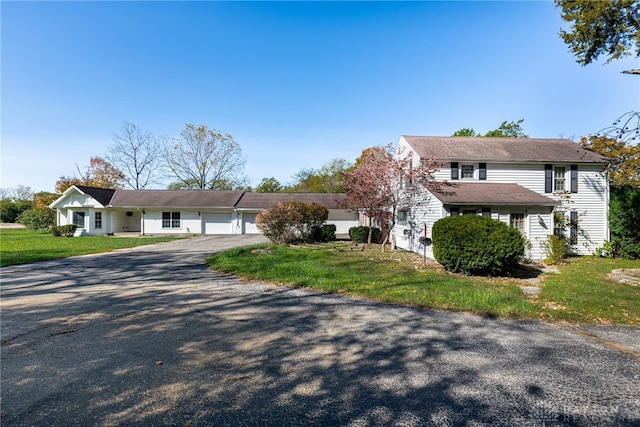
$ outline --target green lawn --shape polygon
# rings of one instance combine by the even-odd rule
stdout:
[[[49,233],[24,229],[0,229],[0,266],[3,266],[55,259],[84,254],[106,252],[118,249],[173,240],[177,236],[148,237],[144,236],[136,237],[94,236],[70,237],[55,237]]]
[[[387,302],[406,304],[435,309],[462,311],[484,315],[509,318],[563,320],[594,323],[640,324],[640,288],[618,283],[606,277],[612,268],[640,268],[640,261],[613,260],[590,257],[575,258],[559,269],[561,273],[545,276],[539,299],[527,299],[518,286],[526,283],[523,279],[472,277],[448,273],[434,264],[424,267],[421,256],[403,251],[383,252],[375,245],[363,251],[349,243],[337,242],[322,245],[279,246],[275,245],[259,245],[239,248],[213,255],[207,260],[211,268],[245,277],[351,295],[361,296]]]

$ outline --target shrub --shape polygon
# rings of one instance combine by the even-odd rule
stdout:
[[[23,212],[32,208],[32,202],[28,200],[18,200],[4,199],[0,201],[0,222],[15,223],[19,215]]]
[[[568,243],[566,237],[562,236],[554,235],[549,235],[547,241],[542,244],[543,249],[547,255],[544,261],[547,264],[551,265],[558,264],[562,262],[566,259],[569,254],[569,248]]]
[[[525,240],[518,230],[509,226],[502,222],[485,216],[473,215],[463,215],[443,218],[437,221],[433,226],[432,235],[435,259],[449,271],[460,272],[470,275],[497,275],[515,267],[524,255],[525,245]]]
[[[313,242],[315,237],[321,235],[322,226],[328,217],[328,210],[323,206],[313,202],[309,203],[298,201],[283,201],[273,205],[259,213],[256,218],[256,223],[258,227],[267,238],[273,242],[279,244],[288,244],[300,240],[306,242]]]
[[[57,237],[63,236],[68,237],[73,237],[77,227],[75,224],[67,224],[69,225],[57,226],[53,226],[51,229],[52,234]]]
[[[349,234],[353,242],[360,243],[367,243],[369,234],[369,227],[365,226],[357,226],[349,228]],[[380,229],[373,227],[372,230],[372,243],[381,243],[382,239],[382,234]]]
[[[635,188],[628,186],[623,187],[611,187],[611,193],[609,219],[611,234],[611,247],[613,256],[631,259],[640,259],[640,188]]]
[[[312,240],[315,242],[328,242],[336,240],[336,226],[333,224],[325,224],[320,228],[316,229],[316,233],[314,235]]]
[[[23,212],[19,215],[16,221],[21,224],[29,228],[37,230],[42,230],[47,229],[55,224],[55,211],[47,208],[45,209],[30,209]]]

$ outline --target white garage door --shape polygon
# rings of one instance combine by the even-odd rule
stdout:
[[[257,227],[256,223],[256,219],[257,213],[242,213],[243,227],[243,234],[257,234],[261,232]]]
[[[336,234],[348,234],[349,228],[353,227],[358,225],[358,216],[357,212],[352,212],[340,210],[329,210],[329,215],[327,223],[336,225]]]
[[[205,225],[205,234],[232,234],[231,213],[204,213],[203,217]]]

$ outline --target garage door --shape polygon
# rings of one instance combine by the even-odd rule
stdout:
[[[243,234],[256,234],[260,233],[260,232],[256,225],[256,219],[257,213],[242,213],[243,225]]]
[[[336,225],[336,234],[348,234],[349,228],[358,225],[358,216],[357,212],[352,212],[341,210],[329,210],[329,215],[327,223]]]
[[[203,218],[205,225],[205,234],[232,234],[231,213],[204,213]]]

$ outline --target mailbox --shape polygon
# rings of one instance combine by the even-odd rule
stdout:
[[[432,239],[425,236],[421,236],[420,238],[419,236],[419,243],[425,246],[428,246],[432,244]]]

